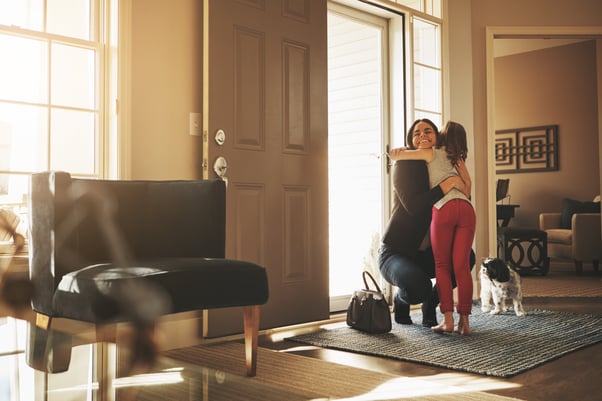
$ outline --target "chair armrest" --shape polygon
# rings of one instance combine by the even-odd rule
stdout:
[[[544,230],[560,228],[561,213],[540,213],[539,218],[539,222],[540,230]]]
[[[572,218],[573,241],[572,241],[574,249],[573,253],[576,259],[585,261],[596,260],[600,260],[601,253],[601,217],[600,213],[575,213]]]

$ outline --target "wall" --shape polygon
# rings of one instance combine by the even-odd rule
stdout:
[[[545,211],[560,211],[562,198],[567,197],[580,200],[592,200],[599,192],[600,171],[592,166],[599,166],[596,72],[596,44],[594,40],[497,58],[495,62],[495,129],[507,129],[557,124],[559,128],[558,139],[559,170],[550,172],[525,173],[497,175],[496,178],[510,178],[511,202],[520,205],[511,224],[519,226],[537,227],[539,213]]]
[[[131,108],[130,179],[192,179],[201,177],[201,164],[202,138],[189,135],[189,112],[202,112],[202,0],[125,0],[131,2],[130,22],[131,34],[131,83]]]
[[[129,91],[125,95],[123,108],[130,111],[128,126],[130,134],[125,147],[130,155],[123,158],[129,165],[121,167],[125,173],[121,178],[142,179],[192,179],[201,178],[202,138],[189,135],[189,112],[202,112],[202,0],[121,0],[126,11],[120,16],[128,20],[122,25],[127,27],[127,45],[132,51],[126,55],[131,65],[129,71],[122,75],[130,77],[124,86]],[[198,311],[163,317],[158,324],[158,335],[162,339],[161,348],[171,348],[189,346],[199,343],[198,323],[199,317]]]
[[[602,2],[595,0],[525,0],[449,0],[446,2],[448,11],[447,30],[451,38],[450,43],[448,68],[450,81],[465,80],[469,74],[472,84],[464,88],[452,89],[449,95],[449,101],[453,106],[450,118],[454,119],[456,115],[473,115],[474,154],[468,155],[474,162],[474,202],[477,213],[477,229],[475,243],[477,259],[490,254],[491,241],[486,241],[490,234],[490,228],[495,222],[495,217],[490,215],[488,201],[490,191],[494,191],[494,183],[489,183],[488,175],[487,122],[488,115],[487,92],[487,75],[486,28],[509,26],[528,27],[601,26]],[[467,71],[464,51],[466,42],[452,40],[457,34],[462,38],[467,28],[466,20],[470,21],[471,37],[471,52],[472,68]],[[471,96],[466,99],[466,90],[472,90]]]

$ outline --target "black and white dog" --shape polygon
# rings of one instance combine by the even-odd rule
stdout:
[[[513,268],[509,266],[502,260],[498,258],[486,258],[481,265],[480,275],[481,289],[480,293],[481,301],[481,310],[495,315],[507,311],[507,301],[512,300],[516,316],[526,316],[522,304],[522,296],[521,279],[519,273]],[[491,301],[493,299],[494,309],[491,311]]]

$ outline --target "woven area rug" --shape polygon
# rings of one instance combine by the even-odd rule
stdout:
[[[478,391],[468,391],[460,387],[416,378],[403,377],[362,369],[309,357],[271,350],[259,347],[258,356],[257,377],[244,377],[244,345],[235,341],[218,344],[195,346],[168,351],[163,354],[173,360],[179,360],[195,366],[188,371],[202,371],[205,367],[209,369],[205,378],[195,385],[191,383],[182,383],[180,392],[162,393],[166,386],[155,386],[146,397],[138,396],[137,400],[182,399],[221,401],[243,400],[248,401],[294,401],[301,400],[324,401],[328,400],[349,401],[384,401],[388,400],[445,401],[518,401],[517,399]],[[189,391],[197,386],[198,397]]]
[[[474,305],[470,321],[472,332],[471,336],[462,336],[458,334],[437,334],[417,324],[411,325],[400,325],[393,322],[393,330],[389,333],[377,335],[362,333],[346,326],[287,338],[293,341],[322,347],[342,350],[418,363],[460,371],[505,378],[511,377],[572,352],[602,341],[602,316],[598,316],[528,309],[526,317],[516,317],[512,311],[496,316],[481,312],[479,305]],[[416,322],[421,322],[421,313],[412,318]],[[443,318],[439,314],[439,322]]]

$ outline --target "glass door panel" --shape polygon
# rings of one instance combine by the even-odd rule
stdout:
[[[383,156],[386,125],[385,112],[387,108],[386,84],[386,47],[387,39],[386,20],[358,12],[351,15],[331,7],[328,15],[329,147],[329,217],[331,311],[335,311],[345,307],[352,291],[361,285],[361,271],[366,270],[379,274],[376,257],[383,225],[384,197],[384,163]]]

